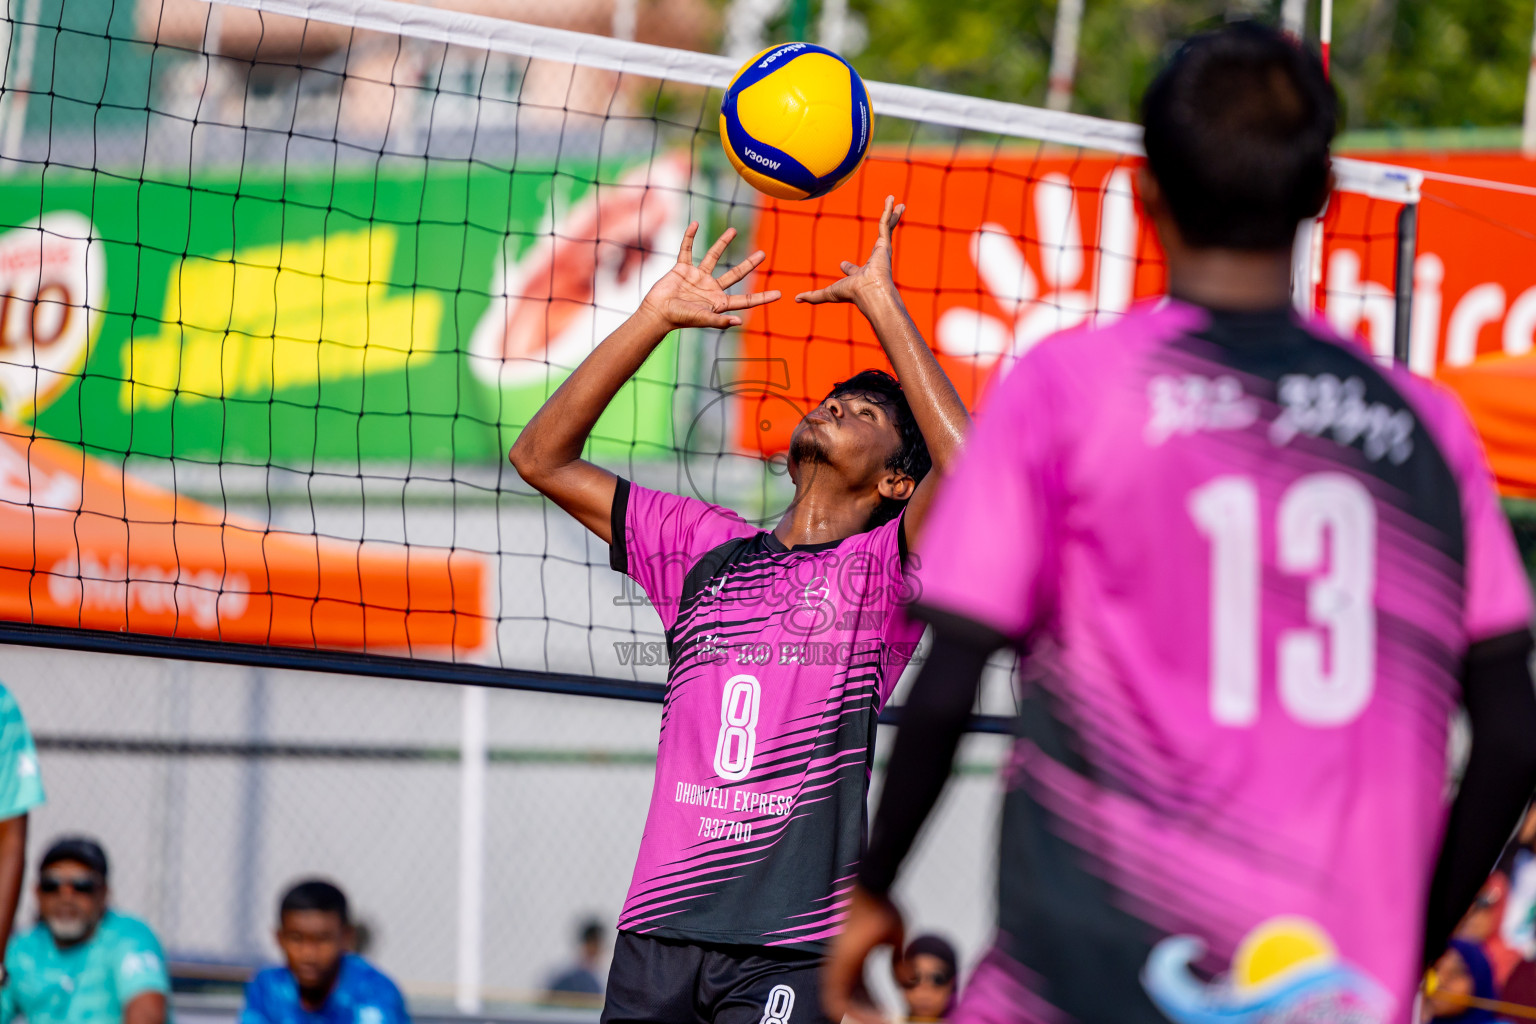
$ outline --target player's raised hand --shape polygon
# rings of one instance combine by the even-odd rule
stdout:
[[[742,317],[731,314],[777,300],[782,295],[777,289],[743,295],[727,294],[726,290],[742,280],[764,260],[766,254],[760,250],[716,277],[714,272],[719,259],[736,235],[735,228],[728,228],[711,247],[696,267],[693,262],[693,244],[700,224],[693,221],[685,231],[676,265],[652,287],[641,304],[641,310],[657,316],[671,328],[694,327],[726,328],[741,325]]]
[[[839,267],[846,276],[830,286],[798,294],[795,301],[812,304],[843,302],[855,303],[878,296],[895,296],[892,266],[893,234],[905,209],[904,204],[897,204],[894,196],[887,196],[879,224],[877,237],[868,260],[861,266],[844,260]]]
[[[859,1024],[889,1024],[869,998],[864,983],[864,965],[870,953],[880,945],[892,946],[898,973],[902,968],[900,958],[904,945],[904,925],[900,912],[889,900],[875,896],[856,885],[845,921],[822,968],[821,993],[823,1011],[830,1021],[840,1022],[847,1018]]]

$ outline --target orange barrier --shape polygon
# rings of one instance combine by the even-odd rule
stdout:
[[[71,446],[39,436],[9,420],[0,420],[0,620],[283,646],[360,649],[370,652],[470,651],[485,639],[485,563],[479,554],[432,547],[318,537],[269,529],[147,484]]]
[[[1457,393],[1477,425],[1501,492],[1512,497],[1536,498],[1536,355],[1521,356],[1487,355],[1466,366],[1440,368],[1439,379]]]

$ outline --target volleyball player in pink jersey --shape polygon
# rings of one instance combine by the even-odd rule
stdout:
[[[1290,309],[1290,249],[1299,221],[1316,215],[1328,196],[1336,100],[1317,59],[1273,31],[1244,23],[1189,42],[1149,89],[1143,104],[1147,163],[1138,190],[1166,250],[1170,297],[1101,328],[1052,337],[1024,356],[990,396],[923,532],[919,614],[935,625],[935,646],[908,700],[848,921],[829,959],[823,1000],[830,1017],[873,1015],[850,999],[869,949],[900,940],[900,918],[887,895],[900,864],[943,785],[989,654],[1013,646],[1033,660],[1006,775],[997,935],[950,1020],[966,1024],[1406,1023],[1420,974],[1471,901],[1536,785],[1536,700],[1529,672],[1531,602],[1526,579],[1472,428],[1454,399]],[[1472,721],[1472,753],[1453,807],[1445,803],[1448,722],[1460,702]]]
[[[906,546],[928,506],[937,473],[956,450],[969,421],[964,407],[906,312],[891,275],[891,233],[903,209],[887,199],[872,256],[863,268],[844,262],[842,280],[797,298],[807,302],[852,302],[868,318],[900,380],[873,369],[840,384],[796,426],[788,454],[795,499],[771,532],[756,528],[729,509],[632,483],[579,458],[589,433],[616,393],[671,329],[739,325],[735,312],[775,300],[779,293],[726,294],[764,259],[760,251],[715,279],[712,272],[735,232],[726,231],[695,268],[689,227],[676,267],[650,291],[638,312],[591,353],[523,430],[510,455],[521,476],[610,544],[612,566],[639,581],[663,620],[670,662],[654,786],[633,880],[620,920],[603,1013],[604,1024],[647,1021],[681,1024],[788,1024],[820,1020],[816,970],[844,914],[865,835],[867,788],[878,716],[923,629],[900,613],[907,594]]]

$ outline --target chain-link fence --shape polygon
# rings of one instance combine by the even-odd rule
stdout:
[[[276,957],[271,935],[277,899],[287,883],[310,873],[333,877],[349,892],[369,940],[369,955],[398,980],[417,1006],[446,1005],[453,995],[458,957],[461,779],[459,754],[465,687],[8,648],[4,676],[38,737],[48,803],[32,816],[29,869],[50,837],[69,830],[99,835],[112,858],[113,901],[153,925],[172,960],[249,964]],[[551,972],[573,958],[577,924],[590,915],[612,924],[623,900],[650,795],[659,709],[651,704],[494,690],[488,693],[482,953],[486,1005],[534,1002]],[[1002,736],[973,736],[963,752],[963,766],[906,879],[914,927],[947,931],[973,959],[988,933],[995,843],[990,833]]]

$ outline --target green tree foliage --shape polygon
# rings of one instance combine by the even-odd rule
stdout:
[[[1336,0],[1333,71],[1343,99],[1346,128],[1422,127],[1515,124],[1521,119],[1536,0]],[[1036,105],[1043,103],[1057,0],[852,0],[868,26],[868,44],[856,63],[869,77]],[[1252,16],[1275,21],[1280,0],[1086,0],[1073,110],[1118,119],[1134,118],[1139,97],[1170,47],[1189,34],[1216,26],[1229,17]],[[1309,35],[1316,36],[1317,0],[1310,0]]]
[[[1339,5],[1335,33],[1339,85],[1351,112],[1350,127],[1413,127],[1515,124],[1521,120],[1532,34],[1533,0],[1346,0]]]
[[[866,19],[869,44],[856,60],[862,74],[872,78],[997,99],[1039,104],[1044,100],[1055,4],[1034,0],[852,0],[851,7]]]

